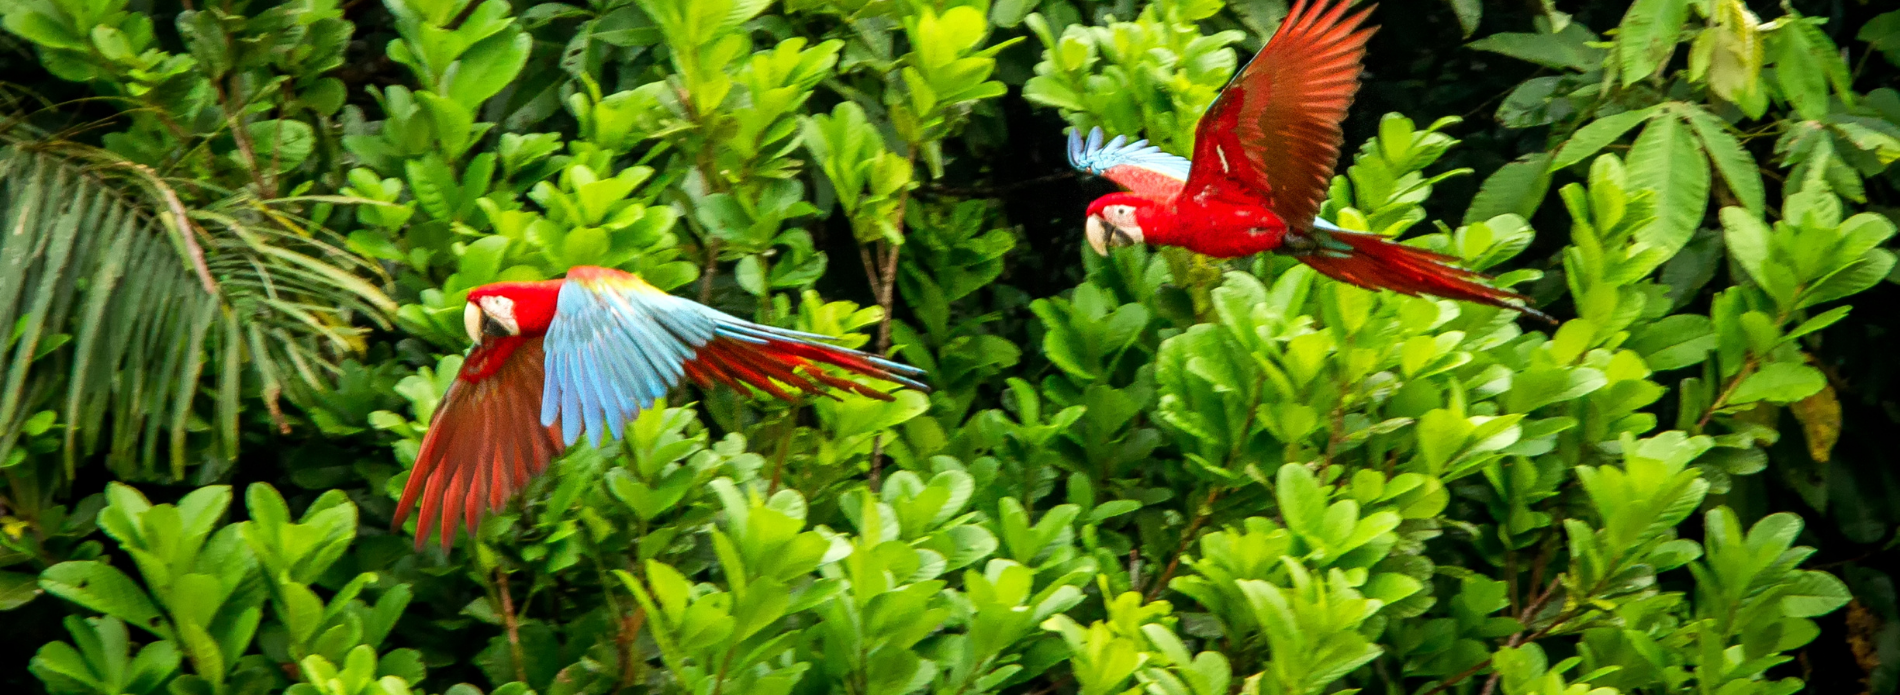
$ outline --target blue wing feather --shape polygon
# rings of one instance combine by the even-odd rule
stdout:
[[[666,295],[651,295],[633,286],[622,288],[599,283],[592,290],[578,282],[567,282],[559,292],[555,319],[550,325],[546,341],[548,368],[541,416],[544,424],[562,423],[562,437],[570,446],[586,433],[596,445],[604,434],[620,439],[626,422],[660,398],[684,375],[684,363],[718,331],[713,320],[696,304]]]
[[[598,445],[603,434],[621,439],[625,424],[662,397],[687,374],[687,364],[699,358],[700,351],[716,340],[730,340],[755,345],[806,343],[836,354],[853,356],[889,372],[884,378],[920,389],[924,386],[910,377],[922,375],[922,370],[861,352],[813,342],[827,336],[755,324],[660,291],[630,275],[593,268],[578,282],[572,272],[559,291],[555,314],[545,338],[546,374],[541,414],[543,425],[561,422],[561,437],[570,447],[584,435]]]
[[[1132,166],[1150,170],[1181,181],[1187,180],[1191,165],[1190,160],[1164,151],[1145,140],[1127,141],[1126,136],[1119,135],[1104,143],[1104,133],[1100,127],[1091,130],[1085,142],[1080,133],[1074,130],[1069,133],[1068,154],[1071,165],[1076,169],[1094,175],[1105,175],[1109,170],[1119,166]]]

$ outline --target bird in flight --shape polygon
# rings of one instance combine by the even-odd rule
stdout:
[[[1366,42],[1376,28],[1363,26],[1371,7],[1348,14],[1349,0],[1299,1],[1260,52],[1223,89],[1196,126],[1192,161],[1120,135],[1105,143],[1099,127],[1084,141],[1078,131],[1069,133],[1070,165],[1086,173],[1105,176],[1128,190],[1099,197],[1087,208],[1086,239],[1096,253],[1106,255],[1110,245],[1142,243],[1180,247],[1224,259],[1272,251],[1292,256],[1331,278],[1363,287],[1434,296],[1507,308],[1550,320],[1522,295],[1485,284],[1485,275],[1456,265],[1454,257],[1394,242],[1378,234],[1347,231],[1317,216],[1334,172],[1343,137],[1340,126],[1358,88]]]
[[[789,401],[804,393],[851,392],[888,402],[887,393],[824,371],[821,365],[926,391],[921,370],[862,352],[817,342],[829,337],[752,323],[662,291],[633,274],[603,267],[573,267],[562,280],[493,283],[470,291],[465,309],[465,327],[474,346],[434,415],[400,499],[394,522],[399,526],[420,506],[416,546],[437,530],[446,550],[463,522],[473,532],[483,516],[499,508],[585,433],[597,445],[604,434],[617,441],[627,423],[685,379],[709,389],[715,382],[743,390],[747,386]]]

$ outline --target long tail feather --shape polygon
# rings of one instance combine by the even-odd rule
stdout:
[[[1526,296],[1485,284],[1489,276],[1455,265],[1456,258],[1424,249],[1396,243],[1378,235],[1331,229],[1316,225],[1312,243],[1297,251],[1292,251],[1293,244],[1287,245],[1291,254],[1319,272],[1340,281],[1368,288],[1385,289],[1409,295],[1428,295],[1515,310],[1555,324],[1554,319],[1533,307]]]

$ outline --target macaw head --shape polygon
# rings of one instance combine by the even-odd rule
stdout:
[[[1091,248],[1100,255],[1107,255],[1109,246],[1140,244],[1147,241],[1142,222],[1154,207],[1154,201],[1134,193],[1120,192],[1103,196],[1094,201],[1088,209],[1086,225],[1086,238]]]
[[[562,279],[536,282],[507,282],[488,284],[470,291],[464,313],[465,327],[472,342],[481,343],[492,337],[519,336],[540,336],[546,333],[554,317]]]

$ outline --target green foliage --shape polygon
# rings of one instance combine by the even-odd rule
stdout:
[[[0,355],[0,610],[31,621],[10,687],[76,695],[445,695],[1150,693],[1160,695],[1783,693],[1844,689],[1841,635],[1893,652],[1891,581],[1870,558],[1892,542],[1887,481],[1836,449],[1848,417],[1878,417],[1885,395],[1842,377],[1853,343],[1885,340],[1900,126],[1900,14],[1793,4],[1765,23],[1740,0],[1635,0],[1626,6],[1512,9],[1463,0],[1378,10],[1370,77],[1321,216],[1456,258],[1567,320],[1528,328],[1497,308],[1355,288],[1279,256],[1219,261],[1164,248],[1077,255],[1079,199],[1044,177],[1065,125],[1139,137],[1187,154],[1198,117],[1285,9],[1277,2],[1030,0],[603,0],[591,3],[387,0],[384,12],[322,0],[176,7],[28,0],[0,12],[52,91],[104,97],[92,106],[6,107],[30,125],[85,107],[91,131],[10,130],[0,166],[0,240]],[[412,525],[381,532],[436,412],[463,365],[465,296],[484,283],[552,279],[578,264],[617,267],[728,312],[924,366],[933,390],[781,402],[683,386],[629,423],[623,441],[575,447],[450,551],[411,549]],[[1497,125],[1458,118],[1475,104],[1420,72],[1484,60]],[[1511,27],[1452,50],[1442,35]],[[1864,687],[1892,693],[1891,668]]]

